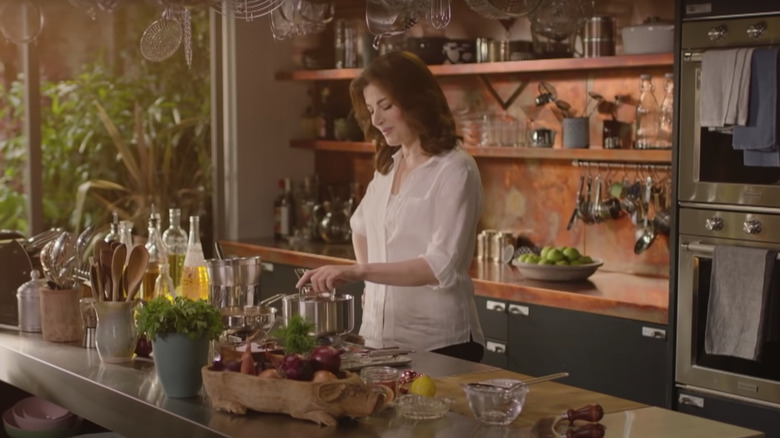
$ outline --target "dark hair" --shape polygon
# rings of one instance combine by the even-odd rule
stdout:
[[[389,95],[390,100],[400,108],[404,119],[411,129],[420,137],[422,149],[433,156],[452,149],[457,145],[455,121],[443,92],[438,82],[422,60],[411,52],[391,52],[377,58],[350,83],[350,96],[356,119],[362,128],[366,139],[375,142],[377,149],[375,160],[377,171],[386,175],[393,166],[392,156],[401,146],[389,146],[380,131],[371,124],[371,115],[368,111],[363,93],[364,88],[370,84],[376,85]]]

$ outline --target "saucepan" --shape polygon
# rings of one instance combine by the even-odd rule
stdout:
[[[314,337],[340,336],[345,335],[354,329],[354,296],[347,294],[338,294],[334,293],[329,294],[305,295],[298,293],[287,295],[283,297],[282,311],[285,322],[295,315],[299,315],[314,324]]]

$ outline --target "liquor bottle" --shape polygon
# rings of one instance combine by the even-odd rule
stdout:
[[[169,208],[169,226],[162,235],[163,241],[168,251],[168,261],[171,279],[173,280],[174,290],[179,289],[181,282],[181,274],[186,254],[188,237],[186,232],[180,227],[181,215],[181,211],[177,208]]]
[[[114,211],[112,213],[112,221],[110,224],[110,230],[108,234],[104,238],[104,242],[120,241],[119,222],[118,212]]]
[[[301,234],[305,240],[311,240],[312,236],[312,227],[314,208],[317,205],[313,190],[312,176],[305,176],[299,192],[294,198],[295,204],[295,214],[296,218],[295,223],[296,232],[300,231]]]
[[[292,183],[290,178],[284,178],[279,180],[280,193],[274,203],[274,235],[276,239],[280,239],[293,235],[293,230],[295,217],[294,212],[294,200],[292,194]]]
[[[318,111],[317,120],[317,133],[319,139],[323,139],[330,140],[334,139],[334,116],[329,97],[330,97],[330,90],[326,87],[321,90],[321,99]]]
[[[636,145],[636,149],[651,149],[658,148],[659,108],[658,103],[654,94],[654,88],[651,75],[643,73],[640,77],[640,96],[637,104],[635,121]]]
[[[659,147],[667,148],[671,148],[673,143],[674,97],[674,73],[666,73],[665,77],[664,96],[661,102],[659,120],[659,139],[658,143]]]
[[[190,216],[190,227],[186,254],[182,269],[181,282],[181,296],[194,300],[201,299],[208,300],[209,293],[209,282],[203,250],[199,235],[199,216]]]
[[[154,297],[164,296],[172,302],[175,296],[175,292],[174,283],[170,275],[170,271],[168,263],[163,263],[159,265],[159,274],[156,279],[154,285]]]
[[[149,254],[149,258],[146,270],[144,274],[141,289],[141,295],[143,300],[148,301],[155,297],[154,291],[156,280],[160,274],[160,265],[168,263],[168,259],[167,250],[160,234],[160,228],[158,224],[159,217],[153,205],[148,224],[148,239],[145,246]]]

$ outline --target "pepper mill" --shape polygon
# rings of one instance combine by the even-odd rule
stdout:
[[[603,409],[600,405],[596,404],[594,405],[589,405],[576,410],[572,409],[569,409],[563,413],[562,418],[568,420],[571,425],[577,420],[583,420],[591,422],[597,422],[601,420],[604,414]]]

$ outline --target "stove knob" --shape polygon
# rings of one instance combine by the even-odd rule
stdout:
[[[719,217],[710,217],[712,218],[707,218],[705,222],[705,228],[710,231],[715,231],[722,230],[723,228],[723,219]]]
[[[753,39],[756,39],[762,36],[766,29],[766,23],[762,21],[762,22],[751,24],[746,31],[748,36]]]
[[[748,220],[743,223],[743,231],[748,234],[759,234],[762,230],[762,225],[760,221],[756,220]]]
[[[725,37],[727,33],[727,27],[722,24],[712,28],[708,32],[708,38],[712,41],[716,41],[721,39]]]

